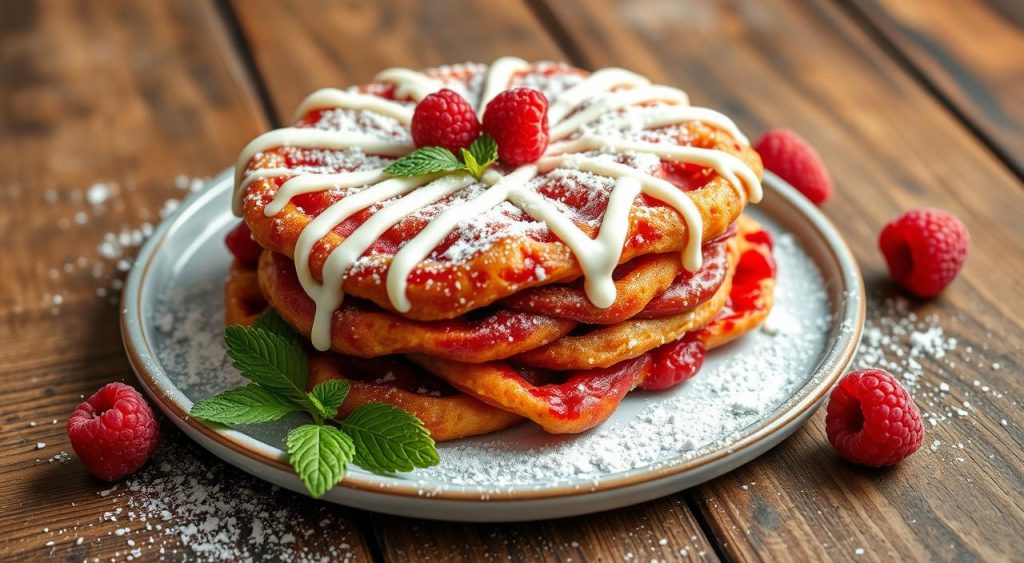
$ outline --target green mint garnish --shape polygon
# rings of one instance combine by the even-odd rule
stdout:
[[[325,418],[333,418],[337,413],[338,409],[344,401],[349,391],[349,383],[346,381],[330,379],[317,384],[309,394],[311,401],[318,405],[318,409],[321,415]]]
[[[324,380],[307,393],[308,360],[300,338],[289,325],[274,312],[270,311],[256,320],[252,327],[232,326],[225,329],[225,343],[233,364],[250,383],[197,402],[189,413],[195,418],[226,425],[249,424],[273,421],[295,412],[306,412],[314,421],[289,431],[285,442],[290,463],[313,497],[321,496],[341,480],[349,463],[354,463],[368,470],[380,473],[392,473],[437,465],[439,459],[434,442],[420,420],[406,411],[390,405],[371,403],[356,408],[338,427],[326,422],[335,418],[349,391],[349,383],[341,380]]]
[[[322,424],[307,424],[293,429],[287,434],[286,445],[290,463],[313,497],[319,497],[329,490],[343,478],[347,464],[351,462],[355,453],[355,447],[351,438],[336,427]]]
[[[370,403],[356,408],[341,424],[341,428],[351,436],[356,445],[355,463],[363,468],[380,473],[388,473],[398,471],[411,471],[415,468],[429,467],[437,464],[439,459],[434,442],[426,430],[412,414],[391,405],[376,403]]]
[[[243,387],[232,389],[200,401],[193,406],[190,413],[192,417],[224,424],[249,424],[273,421],[297,411],[296,407],[288,402],[279,400],[276,395],[256,384],[250,384]]]
[[[415,176],[440,172],[461,170],[465,167],[458,160],[448,149],[441,147],[422,147],[396,161],[386,168],[383,172],[396,176]]]
[[[306,355],[300,345],[287,338],[260,328],[251,328],[239,326],[231,326],[226,328],[224,336],[228,354],[234,365],[246,378],[299,408],[306,410],[308,406],[305,384],[308,373],[308,364]]]
[[[494,138],[488,134],[484,133],[471,143],[468,153],[477,165],[481,174],[498,159],[498,145]]]
[[[479,180],[483,174],[497,159],[498,155],[496,142],[489,134],[483,134],[472,143],[469,149],[461,149],[462,162],[450,151],[446,148],[433,146],[420,148],[396,161],[386,168],[383,172],[398,177],[413,176],[443,172],[466,171]]]
[[[257,318],[252,325],[255,328],[259,328],[288,340],[301,351],[302,347],[301,340],[298,335],[277,312],[272,309],[269,309]]]

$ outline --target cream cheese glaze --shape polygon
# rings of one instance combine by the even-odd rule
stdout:
[[[731,120],[711,109],[691,107],[686,93],[675,88],[651,84],[647,78],[623,69],[609,68],[599,70],[552,98],[548,113],[552,142],[538,163],[518,167],[505,175],[491,168],[480,181],[489,187],[478,196],[440,212],[393,256],[385,281],[388,298],[397,312],[408,312],[412,306],[406,294],[407,277],[461,221],[486,212],[507,201],[545,225],[573,252],[583,272],[586,295],[596,307],[608,308],[617,297],[612,273],[621,258],[633,202],[641,192],[665,203],[681,214],[690,236],[682,253],[682,265],[693,272],[701,266],[702,218],[690,197],[670,182],[626,165],[585,155],[589,150],[615,154],[646,154],[712,169],[732,185],[740,198],[755,203],[761,199],[761,185],[754,171],[737,157],[719,150],[631,140],[590,132],[571,138],[591,124],[612,114],[613,129],[652,129],[699,120],[722,130],[744,145],[749,143]],[[381,235],[408,215],[478,182],[466,173],[393,178],[378,169],[326,174],[279,168],[260,169],[244,174],[250,160],[262,151],[283,146],[336,150],[356,148],[368,154],[397,157],[415,150],[409,143],[356,133],[303,127],[289,127],[263,134],[244,147],[236,163],[233,211],[240,216],[245,189],[256,179],[289,176],[263,211],[268,217],[278,214],[294,196],[332,189],[362,188],[328,207],[305,227],[295,245],[294,260],[299,281],[316,306],[311,342],[319,350],[329,349],[331,317],[344,301],[342,282],[347,272]],[[575,169],[615,179],[597,237],[593,239],[553,204],[530,187],[532,179],[558,168]],[[311,110],[341,108],[380,114],[408,126],[414,108],[381,97],[333,89],[316,91],[299,105],[297,120]],[[396,197],[357,228],[327,257],[319,283],[308,265],[315,244],[345,220],[364,209]],[[414,70],[395,68],[377,74],[377,81],[395,84],[395,97],[418,100],[444,87],[443,82]],[[513,78],[531,67],[524,60],[507,56],[492,63],[485,74],[477,109],[481,115],[488,101],[508,87]],[[614,117],[620,110],[653,102],[662,104],[644,108],[618,123]]]

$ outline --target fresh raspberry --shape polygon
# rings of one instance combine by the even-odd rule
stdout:
[[[247,264],[256,264],[260,256],[262,249],[257,242],[253,239],[252,234],[247,224],[243,221],[228,233],[225,238],[225,243],[231,253],[240,261]]]
[[[675,386],[689,379],[695,375],[702,365],[705,357],[705,347],[702,341],[691,333],[679,340],[659,347],[652,352],[654,362],[650,372],[643,381],[641,387],[646,390],[664,390]]]
[[[483,119],[483,130],[497,140],[499,159],[509,165],[517,166],[538,160],[548,146],[549,140],[547,111],[548,101],[544,94],[528,87],[503,91],[487,104]]]
[[[793,186],[815,204],[820,205],[828,199],[832,191],[832,181],[824,164],[816,150],[795,132],[785,129],[774,129],[765,134],[754,147],[760,156],[765,167],[779,176]]]
[[[840,457],[852,463],[873,467],[880,467],[895,464],[913,453],[920,447],[923,436],[923,427],[920,413],[909,394],[892,375],[885,371],[874,368],[848,373],[832,392],[827,406],[826,429],[828,438]]]
[[[75,409],[67,420],[67,432],[73,449],[89,471],[99,478],[109,481],[117,480],[134,472],[141,468],[157,448],[159,435],[158,424],[150,407],[138,391],[127,385],[115,382],[106,385]]]
[[[480,122],[473,108],[462,96],[450,89],[443,89],[425,97],[416,107],[411,124],[411,134],[416,147],[441,146],[459,155],[460,149],[467,148],[480,134]]]
[[[967,257],[970,237],[966,228],[953,214],[937,209],[910,210],[898,219],[886,225],[880,234],[879,246],[887,262],[890,273],[894,280],[914,295],[924,298],[936,296],[957,276]]]

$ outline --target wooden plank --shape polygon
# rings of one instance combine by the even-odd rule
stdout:
[[[386,560],[400,562],[434,562],[450,558],[471,560],[538,562],[543,561],[718,561],[718,557],[697,525],[689,508],[680,496],[662,499],[628,508],[580,517],[538,522],[507,524],[467,524],[375,517],[374,529]]]
[[[106,495],[110,485],[92,478],[73,455],[64,430],[65,418],[84,397],[110,381],[134,381],[120,341],[116,295],[124,269],[122,250],[130,255],[145,235],[140,225],[157,222],[164,201],[187,194],[188,177],[211,175],[229,166],[243,143],[268,126],[219,15],[207,1],[125,2],[5,2],[0,5],[0,190],[0,239],[5,243],[4,264],[0,274],[0,447],[0,560],[186,557],[204,553],[211,558],[232,546],[229,540],[208,541],[219,530],[243,530],[238,542],[258,557],[304,550],[312,555],[370,557],[348,512],[281,492],[213,459],[167,423],[159,460]],[[261,494],[271,516],[263,520],[267,531],[278,536],[255,548],[248,541],[253,519],[231,527],[215,502],[247,497]],[[309,546],[301,532],[325,521],[337,532]],[[281,544],[283,532],[296,534],[297,545]],[[277,522],[272,515],[284,507],[291,521]],[[124,232],[124,240],[105,241],[105,236]]]
[[[938,102],[839,8],[825,1],[805,3],[782,0],[733,4],[691,3],[686,8],[656,0],[637,3],[589,2],[551,1],[537,8],[550,25],[564,30],[567,49],[587,64],[625,66],[688,89],[696,103],[729,112],[752,137],[771,127],[786,126],[803,134],[822,154],[837,182],[837,194],[824,208],[844,234],[860,261],[871,296],[872,333],[862,349],[888,351],[889,361],[904,365],[903,373],[921,373],[915,386],[918,404],[936,424],[927,426],[924,450],[890,471],[865,471],[838,461],[824,437],[822,411],[792,439],[759,460],[690,493],[728,557],[742,560],[887,559],[896,556],[950,560],[996,559],[1024,551],[1024,513],[1018,501],[1024,481],[1022,392],[1024,304],[1016,297],[1024,267],[1024,236],[1019,229],[1024,203],[1019,181]],[[938,299],[924,302],[884,301],[896,294],[875,244],[881,226],[910,207],[944,207],[963,219],[973,235],[971,258],[957,282]],[[921,369],[909,370],[895,351],[909,354],[911,334],[924,347],[930,327],[950,350],[916,353]],[[880,341],[884,336],[903,343],[903,348]]]
[[[488,61],[509,53],[529,59],[563,59],[563,55],[525,6],[518,2],[450,2],[429,4],[407,1],[364,3],[356,6],[303,2],[283,6],[270,0],[234,2],[239,23],[253,50],[252,54],[277,114],[287,118],[301,99],[310,92],[324,86],[343,86],[369,81],[379,70],[392,66],[422,67],[462,61]],[[521,557],[531,560],[557,560],[582,554],[589,560],[617,560],[630,553],[650,559],[687,557],[710,558],[714,555],[689,509],[677,501],[659,501],[620,513],[522,527],[517,525],[496,526],[440,524],[374,517],[374,528],[385,556],[397,561],[453,556],[471,559],[483,553]],[[662,538],[669,540],[664,546],[656,542]]]
[[[1007,0],[991,0],[984,2],[959,0],[936,3],[904,2],[893,0],[853,0],[853,6],[950,106],[967,120],[1020,177],[1024,177],[1024,105],[1020,102],[1024,97],[1024,40],[1024,4]]]
[[[512,54],[531,60],[562,58],[557,48],[519,1],[501,2],[462,1],[437,3],[426,3],[413,0],[394,0],[340,5],[329,3],[306,1],[285,5],[267,0],[251,2],[234,0],[233,4],[276,113],[285,121],[289,120],[297,104],[312,91],[324,87],[335,87],[369,82],[379,70],[394,66],[425,67],[469,61],[488,62],[500,56]]]

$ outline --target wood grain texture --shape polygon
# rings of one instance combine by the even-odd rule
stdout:
[[[322,87],[337,87],[370,82],[378,71],[395,66],[418,68],[470,61],[488,62],[502,55],[513,54],[530,60],[562,58],[555,44],[520,1],[500,2],[457,1],[453,2],[421,2],[414,0],[330,3],[303,1],[286,4],[269,0],[246,1],[234,0],[233,4],[276,113],[285,122],[289,121],[296,106],[308,94]]]
[[[837,460],[824,437],[822,411],[806,428],[765,457],[689,493],[702,512],[726,556],[743,560],[888,559],[895,557],[947,560],[996,559],[1024,551],[1024,513],[1018,500],[1024,486],[1022,391],[1024,303],[1013,297],[1024,273],[1024,237],[1019,228],[1024,202],[1019,180],[841,9],[828,2],[673,3],[656,0],[581,2],[552,1],[537,7],[552,27],[564,30],[566,49],[584,64],[626,66],[687,89],[695,103],[726,111],[753,137],[773,126],[794,128],[818,148],[836,180],[838,191],[824,209],[846,236],[860,262],[871,294],[872,325],[882,328],[910,315],[936,315],[936,323],[959,343],[942,358],[924,358],[917,399],[927,418],[950,414],[927,428],[924,450],[887,472],[859,470]],[[973,236],[971,257],[960,277],[938,300],[908,303],[906,311],[884,303],[895,294],[875,245],[880,227],[909,207],[947,208],[965,221]]]
[[[400,562],[434,562],[452,558],[468,561],[520,561],[524,562],[559,561],[718,561],[718,557],[697,525],[689,508],[682,498],[666,498],[627,508],[580,517],[518,524],[461,524],[375,516],[372,524],[386,560]]]
[[[111,304],[123,275],[120,250],[131,253],[138,243],[130,232],[145,222],[156,223],[165,201],[187,193],[174,185],[177,175],[204,176],[218,172],[234,160],[238,148],[268,126],[218,15],[209,2],[188,0],[177,2],[0,2],[0,236],[5,248],[0,280],[0,561],[126,557],[136,550],[148,559],[157,558],[161,546],[169,559],[197,553],[181,543],[181,535],[149,531],[138,504],[152,500],[152,493],[127,488],[133,479],[105,496],[97,494],[111,486],[92,478],[73,457],[64,429],[66,417],[81,400],[109,381],[135,382],[121,344],[116,303]],[[338,532],[310,549],[311,553],[349,553],[364,560],[370,557],[346,510],[334,508],[329,516],[318,503],[278,491],[210,457],[169,425],[164,425],[165,462],[190,464],[199,478],[217,475],[225,489],[248,487],[269,499],[270,505],[290,507],[287,529],[297,534],[328,517]],[[173,506],[174,520],[154,523],[179,530],[204,524],[208,516]],[[124,231],[127,240],[101,249],[105,235]],[[164,473],[157,462],[146,469],[151,488]],[[350,549],[331,552],[344,542]]]
[[[1019,175],[1024,178],[1024,101],[1024,4],[1010,0],[951,0],[943,2],[884,0],[853,0],[852,5],[918,73],[920,77],[944,98],[956,112],[962,115]]]

